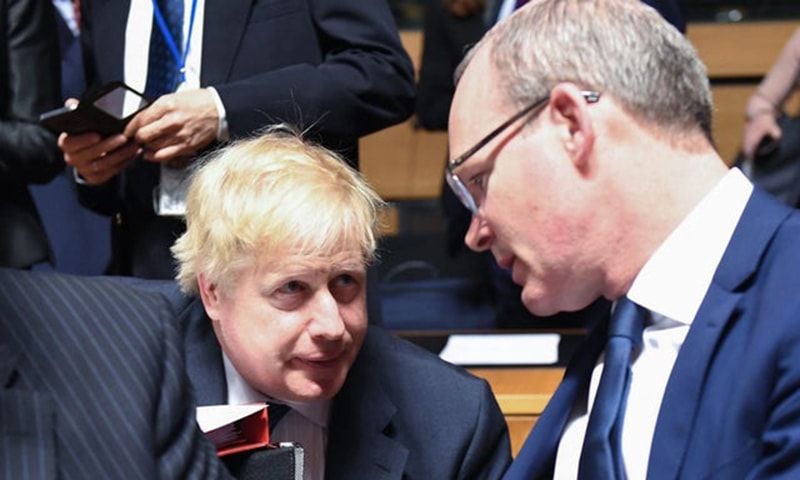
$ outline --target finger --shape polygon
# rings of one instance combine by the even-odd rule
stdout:
[[[84,138],[76,138],[73,143],[68,144],[69,138],[65,139],[65,144],[64,149],[66,162],[76,167],[84,165],[95,159],[108,154],[130,143],[128,139],[121,135],[115,135],[102,140],[97,141],[100,137],[95,134],[91,134],[94,138],[87,136],[81,136]]]
[[[90,146],[98,143],[102,141],[102,137],[98,133],[69,134],[65,132],[59,133],[58,141],[58,145],[61,150],[66,153],[71,153],[83,150]]]
[[[89,161],[75,166],[76,172],[88,183],[93,185],[103,183],[112,177],[120,173],[122,169],[135,159],[138,149],[137,145],[131,143],[108,154],[96,157]]]
[[[141,130],[157,122],[166,116],[170,112],[160,107],[161,104],[156,102],[135,115],[131,121],[127,124],[123,134],[130,138],[135,138],[137,142],[143,143],[145,140],[141,140]]]
[[[135,159],[134,152],[122,151],[117,154],[109,155],[100,158],[93,162],[93,170],[97,173],[113,176],[119,174],[122,170],[125,167]]]
[[[142,126],[137,131],[135,137],[136,142],[150,149],[155,150],[163,147],[175,142],[174,137],[180,134],[181,130],[185,127],[187,120],[181,118],[177,113],[170,113],[152,122]]]
[[[173,161],[182,157],[187,157],[191,156],[195,153],[187,144],[178,144],[168,145],[162,148],[155,150],[148,150],[143,153],[143,158],[148,161],[161,163],[162,162],[168,162]]]

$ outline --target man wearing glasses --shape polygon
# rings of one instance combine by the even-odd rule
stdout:
[[[711,136],[712,102],[706,71],[691,44],[652,9],[635,0],[533,0],[487,34],[462,63],[449,121],[450,160],[447,182],[473,215],[465,241],[472,250],[490,252],[523,288],[522,301],[530,311],[539,315],[582,309],[601,296],[615,302],[612,315],[595,324],[585,345],[575,354],[561,384],[505,478],[680,478],[797,477],[800,472],[800,301],[792,281],[800,267],[800,216],[752,185],[738,169],[729,169],[716,151]]]

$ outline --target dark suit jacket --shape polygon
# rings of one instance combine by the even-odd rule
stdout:
[[[307,136],[344,155],[355,167],[358,163],[358,137],[400,122],[410,115],[413,108],[414,76],[411,62],[401,43],[386,0],[206,0],[203,32],[201,86],[213,86],[222,98],[232,138],[246,136],[268,124],[287,121],[310,129]],[[121,245],[114,252],[123,251],[123,256],[136,257],[134,262],[171,266],[168,248],[175,239],[175,230],[182,230],[178,222],[165,226],[162,232],[147,236],[141,232],[159,227],[153,225],[152,188],[157,184],[159,165],[141,160],[126,170],[123,187],[113,181],[103,187],[79,187],[83,204],[103,214],[121,214],[124,230],[118,238],[137,248],[145,243],[161,254],[161,258],[138,260],[137,252],[124,252],[126,245]],[[96,87],[109,81],[123,79],[124,35],[128,15],[129,0],[82,0],[82,28],[83,28],[84,59],[90,86]],[[126,257],[117,273],[129,273]],[[166,276],[157,275],[159,278],[171,278],[169,267]],[[140,275],[152,276],[149,272],[133,272]]]
[[[666,388],[653,439],[648,469],[648,479],[749,478],[800,478],[800,301],[796,281],[800,267],[800,214],[780,204],[761,190],[756,189],[741,218],[678,356]],[[529,479],[549,476],[552,471],[558,441],[578,391],[587,385],[592,368],[603,346],[607,323],[603,323],[590,337],[585,349],[575,356],[561,384],[507,474],[506,479]]]
[[[103,277],[77,277],[0,269],[0,454],[0,477],[11,479],[195,479],[226,478],[228,474],[217,459],[215,451],[196,426],[193,399],[185,373],[181,343],[169,304],[159,295],[137,291]]]
[[[328,450],[326,456],[326,480],[445,479],[479,480],[499,478],[511,461],[508,434],[504,418],[488,384],[410,343],[395,337],[380,328],[370,326],[363,346],[340,392],[334,399],[328,431]],[[176,286],[160,282],[147,282],[165,292],[179,308],[184,331],[188,370],[200,405],[226,403],[227,389],[220,348],[200,300],[182,298]]]
[[[64,162],[56,143],[56,137],[38,124],[39,114],[60,106],[60,79],[59,50],[57,42],[55,16],[51,3],[38,0],[0,0],[0,50],[0,266],[25,267],[50,259],[50,250],[46,235],[27,187],[29,183],[46,183],[64,169]]]
[[[457,17],[448,11],[443,0],[427,0],[425,4],[424,24],[423,28],[424,40],[418,85],[415,112],[419,126],[429,130],[447,130],[450,106],[455,90],[453,74],[467,50],[481,38],[487,29],[481,11],[465,17]]]

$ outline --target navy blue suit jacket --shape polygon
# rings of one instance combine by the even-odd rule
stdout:
[[[779,203],[757,188],[746,207],[678,356],[666,388],[653,439],[647,479],[750,478],[800,478],[800,296],[795,282],[800,272],[800,214]],[[562,382],[506,475],[507,479],[546,478],[552,474],[557,445],[571,408],[579,391],[586,386],[594,364],[603,347],[608,322],[602,322],[591,334],[585,347],[575,355]]]
[[[377,327],[370,326],[365,342],[342,388],[333,401],[328,431],[328,449],[326,455],[326,480],[453,479],[473,480],[500,478],[511,460],[509,439],[505,421],[487,382],[441,360],[434,355]],[[176,286],[154,281],[149,283],[163,289],[179,308],[185,339],[187,366],[200,405],[226,403],[227,389],[220,348],[200,299],[182,299]]]
[[[206,440],[196,425],[193,399],[185,371],[179,333],[169,304],[159,295],[134,290],[108,278],[67,276],[0,269],[0,454],[0,477],[7,479],[176,479],[209,479],[230,477],[218,460],[213,445]]]

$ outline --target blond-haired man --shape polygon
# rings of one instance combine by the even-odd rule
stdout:
[[[172,247],[179,264],[178,280],[186,293],[200,295],[183,317],[187,331],[187,364],[201,404],[272,401],[293,407],[273,432],[274,439],[300,442],[305,448],[307,479],[464,479],[499,478],[511,460],[505,421],[487,383],[417,347],[368,324],[366,304],[366,268],[374,260],[378,234],[378,212],[383,202],[361,177],[338,156],[280,127],[260,136],[236,143],[210,157],[193,175],[187,195],[187,230]]]

